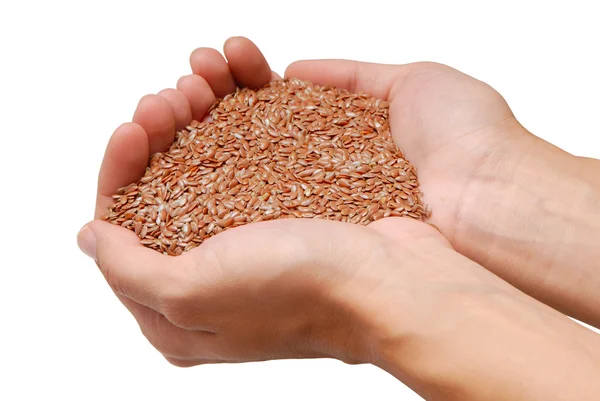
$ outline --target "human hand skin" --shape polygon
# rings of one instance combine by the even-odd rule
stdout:
[[[417,63],[399,66],[373,64],[339,60],[298,61],[289,66],[285,75],[306,79],[318,84],[334,85],[355,92],[363,91],[390,101],[390,124],[394,139],[410,161],[416,166],[425,200],[433,209],[432,221],[450,241],[454,248],[528,294],[569,315],[600,328],[600,182],[600,161],[573,156],[529,133],[516,119],[502,96],[486,84],[444,65],[432,63]]]
[[[545,306],[540,305],[459,254],[431,227],[404,219],[386,219],[366,227],[323,221],[287,220],[250,225],[221,233],[195,250],[177,258],[167,257],[142,247],[133,232],[95,220],[80,233],[80,242],[85,251],[94,257],[112,288],[135,316],[148,340],[175,365],[307,357],[334,357],[351,363],[372,362],[387,370],[429,399],[555,399],[568,384],[569,397],[584,399],[600,391],[593,388],[598,372],[598,343],[594,335]],[[196,74],[179,80],[178,89],[143,98],[131,123],[121,126],[110,139],[100,175],[97,215],[103,214],[115,189],[141,177],[150,152],[165,148],[172,140],[174,127],[184,125],[192,118],[201,119],[214,98],[230,92],[235,85],[261,86],[273,76],[258,50],[241,38],[225,45],[229,65],[212,50],[202,49],[193,53],[192,66]],[[569,377],[567,384],[554,379],[547,383],[546,377]],[[506,354],[517,355],[516,363],[506,364]],[[572,387],[582,390],[581,394],[572,393]],[[97,238],[89,243],[90,232]]]
[[[209,363],[258,361],[267,359],[330,357],[353,363],[372,363],[386,370],[427,399],[454,400],[593,400],[600,396],[600,342],[597,336],[554,310],[526,296],[475,263],[458,254],[434,228],[408,219],[384,219],[366,227],[328,221],[291,219],[249,225],[214,236],[202,246],[179,257],[168,257],[143,247],[134,233],[101,221],[92,222],[85,230],[93,230],[97,240],[95,258],[108,282],[136,318],[145,336],[170,362],[180,367]]]

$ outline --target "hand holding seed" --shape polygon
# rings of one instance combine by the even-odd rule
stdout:
[[[165,256],[140,245],[139,238],[131,232],[120,227],[96,221],[88,226],[96,238],[96,260],[111,287],[135,316],[148,340],[172,363],[185,366],[211,362],[238,362],[285,358],[332,357],[351,362],[369,362],[373,358],[363,338],[363,328],[359,322],[371,307],[365,299],[370,296],[377,298],[381,294],[370,294],[370,287],[378,287],[393,277],[405,275],[410,288],[421,283],[415,279],[432,275],[428,269],[419,270],[421,255],[410,256],[418,248],[423,248],[423,255],[430,251],[450,252],[450,247],[440,234],[431,227],[401,218],[392,218],[364,226],[325,220],[289,219],[250,224],[228,230],[206,240],[201,246],[176,257]],[[393,260],[402,261],[402,265],[394,266]],[[417,289],[405,289],[406,295]]]
[[[360,340],[346,334],[354,332],[351,319],[343,310],[348,302],[344,283],[355,280],[364,260],[370,260],[380,241],[376,229],[329,221],[290,219],[235,228],[207,240],[202,246],[174,259],[144,249],[130,232],[95,221],[89,224],[81,235],[83,239],[92,232],[96,238],[88,249],[86,240],[81,243],[95,259],[115,292],[136,317],[149,340],[175,364],[196,364],[207,360],[238,361],[283,357],[334,356],[345,360],[366,361]],[[193,68],[202,74],[180,78],[177,90],[167,90],[158,95],[143,98],[134,116],[134,122],[120,127],[110,141],[100,175],[97,216],[103,216],[113,201],[112,194],[144,169],[148,154],[165,150],[172,138],[173,130],[186,126],[192,118],[201,120],[216,96],[225,96],[235,85],[254,87],[264,85],[275,74],[263,72],[269,66],[255,46],[245,39],[234,39],[224,46],[229,65],[213,50],[199,49],[192,56]],[[387,123],[370,99],[323,91],[316,94],[347,103],[361,102],[372,112],[362,128],[362,135],[370,135],[365,142],[347,135],[348,146],[374,155],[365,171],[351,165],[356,162],[353,153],[335,153],[328,163],[332,168],[319,175],[302,165],[288,167],[301,179],[289,192],[299,192],[290,201],[312,200],[309,192],[318,192],[318,184],[330,182],[329,173],[341,174],[338,194],[331,200],[333,212],[325,218],[365,224],[386,216],[420,216],[424,212],[410,163],[392,157]],[[208,205],[204,213],[212,216],[211,223],[194,220],[185,223],[195,223],[208,235],[222,228],[218,222],[227,218],[211,211],[210,196],[241,187],[241,192],[229,197],[232,204],[255,183],[242,175],[243,185],[216,190],[222,181],[201,181],[195,199],[176,197],[181,192],[176,179],[169,194],[169,217],[181,218],[179,199]],[[127,224],[127,214],[136,207],[120,209],[133,201],[139,204],[146,196],[141,187],[152,182],[143,178],[132,200],[126,188],[113,210],[120,210],[112,221],[133,229],[137,221]],[[179,143],[199,139],[198,152],[209,152],[211,158],[218,154],[209,149],[210,141],[220,142],[222,138],[203,136],[209,125],[179,135]],[[152,236],[154,227],[165,227],[166,210],[154,208],[148,224],[133,230],[143,238],[143,245],[147,234]],[[343,116],[334,115],[338,130],[361,133],[349,106]],[[301,217],[309,217],[310,203],[291,206],[284,202],[289,208],[275,210],[279,215],[290,209]],[[356,179],[352,174],[367,175],[359,193],[368,198],[354,198],[350,186]],[[446,241],[432,228],[418,225],[414,230],[437,238],[443,245]],[[152,204],[166,198],[167,187],[162,185],[154,189]],[[305,142],[308,152],[325,144],[293,136],[289,141]],[[244,205],[252,211],[235,215],[254,221],[251,196]],[[285,139],[264,147],[274,152],[286,148]],[[288,83],[290,92],[305,91],[304,83]],[[209,355],[194,350],[207,348],[207,338],[216,343]],[[261,71],[250,72],[239,68],[238,63],[247,62]],[[174,254],[170,246],[180,244],[173,241],[155,249]],[[359,213],[345,213],[346,203],[357,204]],[[161,167],[171,176],[166,160],[158,158]],[[160,233],[159,241],[169,241],[172,233]],[[264,91],[256,94],[255,103],[270,93]],[[408,223],[393,218],[399,230]],[[197,173],[213,168],[208,161]],[[373,177],[385,172],[385,183]],[[395,196],[385,195],[399,189],[406,191]],[[150,168],[144,177],[153,178],[154,169]],[[342,337],[347,345],[349,350],[337,343]],[[269,140],[267,133],[253,141]],[[310,190],[304,187],[301,181],[312,183]],[[270,193],[263,191],[254,195],[261,198]],[[245,328],[241,334],[233,328],[239,325]],[[373,206],[382,205],[381,212],[368,206]],[[250,152],[241,147],[230,151]],[[261,184],[274,184],[266,177]],[[150,148],[143,148],[147,136]],[[139,153],[129,152],[134,148],[140,149]],[[333,293],[337,285],[341,294]],[[204,187],[213,190],[203,194]],[[369,266],[369,274],[377,271]],[[183,178],[196,179],[194,174]]]
[[[452,246],[480,261],[483,243],[475,244],[473,233],[501,232],[516,220],[507,217],[496,223],[494,213],[482,213],[500,195],[486,186],[493,172],[516,169],[521,151],[531,146],[532,137],[524,132],[499,94],[486,85],[448,67],[430,63],[390,66],[332,60],[296,62],[289,67],[285,75],[355,92],[365,92],[388,101],[392,139],[417,168],[426,202],[434,206],[432,220],[446,237],[433,228],[416,220],[394,217],[366,220],[361,225],[338,221],[293,218],[249,224],[218,233],[178,257],[167,256],[143,246],[133,231],[95,219],[79,233],[80,248],[95,260],[110,286],[137,320],[145,336],[172,363],[178,366],[288,358],[332,357],[351,363],[373,363],[387,370],[427,398],[488,399],[517,399],[524,394],[519,381],[521,370],[533,371],[542,377],[573,376],[571,387],[588,389],[599,369],[597,340],[558,313],[530,298],[455,251]],[[240,87],[258,88],[277,78],[258,49],[245,38],[234,38],[225,43],[225,60],[215,49],[197,49],[191,56],[193,74],[180,79],[176,88],[142,98],[131,122],[119,127],[108,144],[99,179],[96,218],[102,217],[113,204],[115,192],[144,176],[150,155],[164,151],[173,143],[175,131],[183,129],[193,120],[202,121],[213,103]],[[549,399],[557,393],[553,386],[531,385],[526,399]],[[512,185],[506,184],[503,201],[513,210],[524,202]],[[123,214],[113,219],[142,234]],[[504,267],[492,260],[488,267],[501,274]],[[406,208],[401,197],[395,210],[401,215]],[[509,367],[502,358],[508,353],[515,355]],[[526,289],[537,288],[531,283],[514,279]],[[158,244],[156,250],[172,252]],[[339,212],[342,221],[351,215]],[[576,369],[567,360],[579,361]],[[568,338],[578,338],[577,347]],[[565,351],[552,354],[548,349]]]

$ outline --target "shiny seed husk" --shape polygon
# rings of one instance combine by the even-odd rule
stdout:
[[[118,190],[113,197],[115,204],[109,209],[106,220],[134,231],[145,246],[169,255],[179,255],[199,245],[206,239],[223,231],[246,224],[282,218],[320,218],[365,225],[382,218],[393,217],[408,217],[423,221],[431,215],[431,207],[423,203],[415,168],[395,145],[390,134],[387,102],[364,94],[354,94],[331,87],[317,86],[295,79],[272,81],[260,90],[240,89],[214,104],[209,111],[209,118],[202,122],[194,121],[178,133],[170,149],[153,155],[143,177],[138,181]]]

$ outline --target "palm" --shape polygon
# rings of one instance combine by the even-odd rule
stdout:
[[[427,63],[415,65],[415,69],[390,94],[391,129],[396,142],[410,160],[416,165],[426,202],[432,204],[435,215],[435,221],[447,235],[451,235],[461,214],[459,206],[470,200],[464,199],[474,192],[478,183],[477,176],[485,165],[497,162],[510,139],[505,135],[498,135],[501,126],[514,118],[505,101],[497,92],[487,85],[448,67]]]
[[[486,84],[446,66],[433,63],[419,63],[404,65],[382,65],[340,60],[298,61],[287,68],[286,76],[296,76],[316,83],[342,87],[354,92],[365,92],[390,101],[390,124],[394,139],[407,158],[416,166],[425,202],[432,205],[433,213],[432,220],[452,242],[465,219],[473,218],[474,213],[462,213],[461,207],[472,207],[477,205],[482,180],[489,170],[502,166],[502,159],[510,149],[515,149],[514,140],[505,128],[513,124],[517,124],[507,104],[497,92]]]
[[[389,239],[413,249],[421,245],[430,246],[433,240],[444,246],[443,238],[433,229],[410,219],[383,219],[369,227],[317,219],[286,219],[247,225],[226,231],[209,239],[200,247],[185,254],[183,258],[195,273],[187,276],[188,295],[182,290],[180,307],[167,311],[168,319],[178,326],[191,330],[206,330],[217,334],[218,341],[227,344],[227,350],[220,354],[220,359],[245,361],[286,358],[333,356],[349,361],[364,359],[363,351],[356,348],[359,340],[343,329],[348,326],[346,313],[332,305],[333,298],[346,299],[356,295],[352,285],[363,277],[373,276],[372,267],[384,264],[372,261],[386,254],[385,248]],[[351,348],[352,352],[335,348],[336,341],[322,343],[327,338],[343,338],[345,346]],[[290,341],[306,347],[290,347]],[[312,339],[321,339],[319,344],[312,343]],[[310,338],[296,338],[299,333]],[[245,327],[241,332],[237,327]]]

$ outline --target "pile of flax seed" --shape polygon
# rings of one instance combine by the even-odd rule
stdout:
[[[249,223],[286,218],[319,218],[365,225],[388,216],[402,216],[423,220],[430,215],[431,209],[423,203],[415,170],[394,143],[390,133],[387,102],[364,94],[354,94],[331,87],[317,86],[295,79],[281,81],[274,81],[259,90],[241,89],[214,104],[209,111],[210,118],[204,122],[193,121],[185,130],[177,133],[175,141],[168,151],[154,154],[144,175],[139,181],[119,190],[105,219],[134,231],[146,246],[169,255],[178,255],[199,245],[207,238],[225,230]]]

